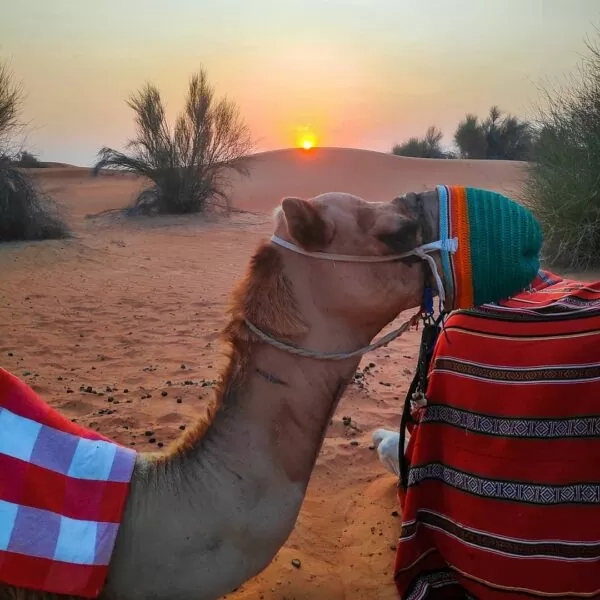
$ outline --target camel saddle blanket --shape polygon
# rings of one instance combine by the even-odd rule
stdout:
[[[104,585],[109,563],[127,499],[136,453],[73,423],[48,406],[32,389],[7,371],[0,369],[0,583],[44,592],[94,598],[98,596]]]
[[[564,279],[540,270],[530,289],[504,302],[451,313],[437,342],[430,366],[426,404],[415,417],[407,450],[408,479],[406,491],[400,485],[399,498],[402,505],[402,524],[396,556],[395,583],[403,600],[430,598],[487,598],[500,600],[534,598],[600,598],[600,282],[588,283]]]

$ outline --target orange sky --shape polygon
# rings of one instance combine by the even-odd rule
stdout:
[[[219,94],[226,94],[237,102],[262,150],[294,145],[303,132],[311,133],[319,145],[359,147],[388,151],[394,143],[424,132],[429,125],[441,127],[449,144],[457,122],[467,111],[484,115],[492,104],[525,117],[538,97],[537,85],[573,72],[584,49],[584,36],[594,34],[594,25],[600,25],[600,0],[306,0],[174,0],[169,3],[157,0],[106,0],[101,4],[87,0],[21,0],[4,5],[0,25],[0,51],[27,91],[24,116],[30,125],[26,145],[45,159],[88,165],[103,144],[121,149],[133,130],[132,113],[123,100],[147,80],[156,83],[164,94],[171,116],[180,108],[188,77],[202,62]]]

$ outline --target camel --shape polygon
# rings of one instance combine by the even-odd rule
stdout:
[[[285,542],[294,527],[329,421],[367,346],[379,332],[401,312],[421,305],[424,287],[425,262],[414,257],[386,260],[437,239],[439,227],[437,192],[404,195],[388,203],[372,203],[348,194],[328,193],[309,200],[285,198],[275,212],[274,236],[282,243],[265,242],[256,250],[247,273],[233,292],[229,323],[223,333],[229,348],[229,360],[207,418],[202,419],[163,454],[138,454],[125,511],[110,562],[107,580],[100,597],[107,600],[208,600],[223,596],[263,570]],[[0,600],[56,598],[60,596],[0,586]],[[306,252],[328,252],[354,256],[357,260],[314,260],[285,248],[285,241]],[[293,347],[307,349],[308,357],[284,351]],[[379,262],[369,262],[376,257],[385,257]]]

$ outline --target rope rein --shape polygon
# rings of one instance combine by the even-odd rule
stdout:
[[[305,349],[276,340],[244,318],[245,323],[249,330],[262,340],[274,347],[287,352],[291,354],[307,358],[338,361],[364,355],[369,352],[388,345],[392,341],[400,336],[413,326],[417,325],[421,317],[421,311],[405,322],[399,327],[384,336],[379,340],[367,346],[348,352],[329,353]]]

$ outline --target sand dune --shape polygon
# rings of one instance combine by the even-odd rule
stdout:
[[[503,161],[431,160],[400,157],[358,149],[316,148],[309,151],[294,149],[257,154],[251,160],[252,170],[249,180],[238,182],[233,195],[236,205],[251,210],[268,210],[279,202],[281,197],[287,195],[310,197],[325,191],[340,191],[352,193],[371,201],[388,201],[400,193],[411,191],[421,191],[437,184],[462,185],[468,184],[509,194],[517,194],[523,171],[523,163]]]
[[[270,212],[284,196],[310,197],[328,191],[341,191],[355,194],[371,201],[388,201],[402,192],[427,190],[438,184],[469,185],[491,189],[517,198],[524,172],[523,163],[506,161],[429,160],[401,157],[366,150],[338,148],[316,148],[311,150],[291,149],[254,154],[247,162],[250,172],[248,177],[233,176],[231,194],[233,204],[240,209],[259,212]],[[129,204],[135,195],[146,184],[143,180],[127,174],[105,171],[93,178],[91,168],[66,166],[62,167],[31,170],[47,191],[59,196],[66,206],[76,217]],[[67,184],[67,194],[61,194]]]
[[[86,215],[127,205],[145,182],[130,176],[105,174],[93,179],[88,169],[65,167],[35,170],[41,185],[56,197],[68,215],[77,237],[68,241],[5,245],[0,248],[0,364],[25,379],[54,406],[83,424],[143,451],[157,448],[143,432],[152,431],[157,443],[167,444],[204,409],[224,360],[216,341],[232,284],[242,273],[258,241],[271,233],[270,211],[285,195],[309,196],[331,190],[354,192],[370,200],[389,200],[400,192],[425,189],[439,183],[469,184],[507,192],[518,189],[522,168],[519,164],[498,162],[438,161],[400,158],[361,150],[319,149],[308,152],[289,150],[255,155],[250,178],[237,181],[232,194],[237,207],[260,214],[234,214],[229,221],[184,217],[127,220],[109,215],[90,219]],[[287,544],[265,572],[228,597],[240,599],[375,599],[396,598],[391,573],[398,527],[394,477],[386,474],[369,446],[371,430],[378,426],[398,427],[400,407],[417,358],[417,335],[413,332],[364,360],[374,365],[366,373],[364,386],[350,385],[328,431],[297,525]],[[340,417],[350,416],[358,429],[345,427]],[[302,560],[299,570],[290,565],[294,558]]]

